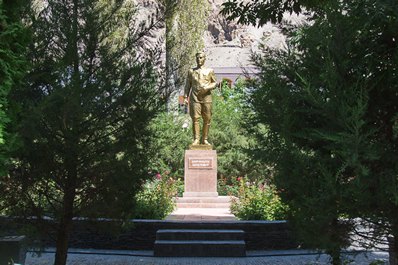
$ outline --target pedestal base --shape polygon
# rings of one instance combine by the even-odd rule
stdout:
[[[232,199],[233,198],[229,196],[207,197],[191,197],[183,196],[185,197],[180,197],[176,198],[176,201],[177,209],[184,208],[220,208],[227,209],[229,210],[231,203]]]
[[[189,148],[191,150],[212,150],[212,145],[196,144],[198,145],[190,145]]]
[[[218,192],[184,192],[183,195],[183,197],[218,197]]]
[[[215,150],[186,150],[185,155],[185,162],[184,183],[185,191],[183,194],[184,197],[218,197],[217,186],[217,155]]]

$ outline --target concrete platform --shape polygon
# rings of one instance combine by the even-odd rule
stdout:
[[[214,197],[178,197],[176,198],[176,202],[177,208],[229,208],[231,204],[232,198],[233,197],[227,196],[218,196]]]
[[[238,219],[231,213],[229,208],[178,208],[165,219],[167,220],[190,221],[233,221]]]
[[[238,219],[231,213],[230,208],[232,197],[228,196],[220,196],[216,197],[176,197],[176,208],[165,220],[192,221],[231,221]]]

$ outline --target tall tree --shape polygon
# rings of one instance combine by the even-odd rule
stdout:
[[[7,150],[13,149],[13,142],[12,137],[6,133],[6,129],[7,125],[10,121],[10,112],[8,111],[9,107],[7,98],[10,91],[14,85],[18,85],[26,70],[27,61],[25,59],[26,52],[29,35],[27,28],[22,25],[22,14],[27,5],[27,1],[5,1],[1,0],[0,3],[0,176],[5,174],[5,167],[8,162]]]
[[[207,24],[207,17],[209,13],[209,5],[207,1],[199,0],[159,0],[163,7],[165,19],[166,33],[166,88],[169,93],[176,93],[185,80],[186,74],[194,61],[195,58],[194,54],[204,48],[204,42],[203,37]]]
[[[397,31],[398,21],[397,17],[398,5],[397,1],[370,0],[362,1],[326,1],[307,8],[314,11],[313,23],[293,32],[286,51],[269,51],[257,58],[257,64],[262,70],[253,97],[253,104],[259,121],[268,125],[269,129],[262,146],[268,151],[262,156],[275,166],[275,179],[283,197],[290,205],[293,222],[297,224],[299,233],[315,246],[325,248],[333,256],[335,264],[339,264],[339,250],[349,243],[348,233],[355,225],[346,217],[361,217],[373,221],[378,229],[395,238],[395,242],[390,247],[393,252],[398,253],[397,238],[398,201],[397,196],[398,170],[395,162],[398,157],[398,102],[397,93],[398,85],[397,66],[398,60]],[[259,18],[264,22],[273,18],[260,10],[242,11],[243,18]],[[397,264],[396,258],[391,258],[391,264]],[[298,1],[304,5],[312,1]],[[270,4],[276,1],[266,1]]]
[[[71,0],[60,1],[43,1],[43,7],[31,18],[33,34],[29,57],[33,66],[26,79],[26,85],[13,91],[10,99],[22,106],[17,129],[24,145],[14,154],[14,168],[7,177],[2,178],[2,193],[6,194],[10,213],[23,213],[29,215],[53,217],[57,223],[55,265],[65,265],[67,258],[68,240],[74,216],[128,217],[128,212],[132,210],[133,197],[147,173],[148,154],[145,148],[150,135],[148,125],[162,104],[151,62],[140,56],[139,50],[144,46],[143,38],[159,25],[155,18],[150,25],[138,24],[135,7],[132,1]],[[19,190],[18,195],[12,190]]]

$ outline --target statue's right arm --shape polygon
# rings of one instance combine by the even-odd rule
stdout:
[[[187,103],[188,99],[192,85],[192,70],[190,69],[187,74],[186,82],[184,90],[184,98]]]

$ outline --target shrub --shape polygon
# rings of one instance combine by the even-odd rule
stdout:
[[[238,196],[239,186],[239,178],[222,176],[218,179],[217,184],[217,189],[219,196]]]
[[[158,173],[157,173],[152,180],[148,180],[143,184],[143,188],[135,197],[135,205],[134,210],[133,217],[137,219],[163,219],[174,210],[175,203],[174,198],[177,194],[177,188],[180,184],[180,180],[176,180],[170,177],[164,176]]]
[[[250,182],[243,178],[239,182],[238,198],[233,200],[231,206],[231,212],[240,219],[245,220],[279,220],[286,219],[287,211],[288,210],[287,206],[282,203],[280,198],[277,194],[275,187],[270,185],[265,185],[262,183],[257,184],[254,182]]]

